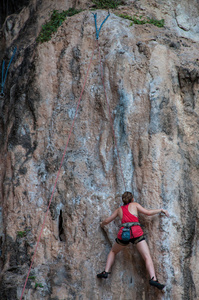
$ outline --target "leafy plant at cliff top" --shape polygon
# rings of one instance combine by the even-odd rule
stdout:
[[[112,8],[112,9],[116,8],[120,5],[123,4],[124,1],[118,0],[92,0],[92,1],[96,6],[97,8],[101,9],[105,9]]]
[[[119,17],[130,20],[131,21],[132,21],[130,25],[131,26],[134,24],[132,23],[136,24],[140,24],[140,25],[148,23],[148,24],[152,24],[158,27],[163,27],[164,25],[164,19],[159,20],[147,17],[147,19],[144,19],[143,16],[136,17],[136,16],[131,17],[131,16],[123,14],[118,14]]]
[[[53,33],[57,31],[57,30],[62,24],[66,17],[70,17],[82,11],[83,10],[77,10],[74,8],[69,8],[69,9],[65,11],[59,12],[56,10],[53,11],[51,16],[50,20],[43,25],[40,33],[36,40],[38,41],[36,42],[40,42],[42,43],[50,40]]]

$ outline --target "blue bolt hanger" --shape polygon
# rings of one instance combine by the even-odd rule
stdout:
[[[97,13],[93,14],[94,16],[95,23],[96,33],[96,38],[98,41],[99,35],[99,34],[103,25],[106,21],[110,15],[109,11],[108,10],[108,15],[107,16],[101,24],[99,29],[98,31],[97,24]]]

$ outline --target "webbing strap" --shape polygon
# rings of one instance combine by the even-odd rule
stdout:
[[[130,228],[130,227],[138,225],[140,226],[140,223],[138,222],[130,222],[126,223],[121,224],[120,228],[121,227]]]
[[[103,25],[106,21],[110,15],[110,12],[105,19],[103,21],[100,26],[99,30],[98,31],[97,24],[97,13],[96,13],[92,15],[94,15],[95,26],[96,30],[96,38],[98,41],[99,35],[99,34]]]
[[[145,240],[145,238],[143,234],[142,236],[141,236],[135,240],[134,244],[136,244],[143,240]]]

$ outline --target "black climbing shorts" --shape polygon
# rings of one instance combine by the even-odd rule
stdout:
[[[115,240],[119,245],[126,246],[130,243],[136,244],[144,240],[145,240],[145,238],[143,234],[142,236],[130,239],[129,241],[123,241],[117,238]]]

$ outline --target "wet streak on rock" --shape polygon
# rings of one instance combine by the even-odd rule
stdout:
[[[59,231],[59,237],[60,241],[65,241],[66,239],[65,238],[64,229],[63,218],[62,214],[62,210],[60,210],[59,221],[59,227],[58,225],[59,229],[58,227]]]
[[[190,259],[192,255],[193,244],[195,236],[195,227],[197,214],[193,200],[194,195],[193,194],[193,185],[192,181],[190,177],[190,169],[189,160],[186,158],[184,158],[184,166],[183,185],[181,188],[179,196],[179,204],[181,208],[181,218],[186,221],[182,228],[181,240],[182,242],[181,247],[182,245],[182,263],[181,265],[184,276],[184,293],[183,300],[190,300],[195,299],[196,294],[196,290],[192,274],[192,271],[190,267]],[[189,157],[189,154],[187,153],[186,157]]]
[[[193,109],[195,108],[195,102],[196,100],[194,86],[199,83],[199,74],[198,69],[195,68],[190,70],[191,69],[184,67],[180,67],[182,68],[178,68],[178,77],[179,83],[181,90],[181,94],[183,101],[185,107],[189,107]]]

